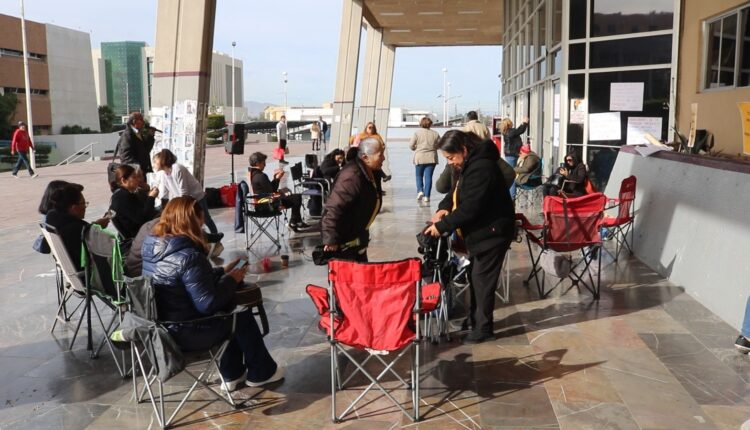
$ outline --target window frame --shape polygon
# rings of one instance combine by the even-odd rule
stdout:
[[[750,14],[750,5],[744,5],[702,21],[702,55],[700,79],[700,92],[706,92],[723,91],[741,88],[746,88],[750,87],[750,82],[748,85],[740,86],[741,51],[741,45],[740,40],[745,36],[742,36],[744,28],[741,20],[743,11],[747,9]],[[707,80],[710,74],[709,53],[709,47],[712,36],[710,32],[710,26],[715,23],[720,22],[720,27],[719,38],[723,39],[723,20],[734,15],[736,20],[735,38],[733,76],[733,81],[732,85],[728,85],[712,87],[707,85]],[[716,82],[711,82],[714,84],[720,83],[721,77],[721,41],[717,57],[718,61],[718,70]]]

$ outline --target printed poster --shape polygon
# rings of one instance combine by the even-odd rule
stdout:
[[[662,126],[662,117],[628,117],[626,143],[628,145],[636,145],[649,143],[646,137],[646,133],[650,134],[658,140],[661,140]]]
[[[626,82],[618,83],[614,82],[610,84],[610,100],[609,111],[643,111],[644,82]]]
[[[691,103],[691,115],[689,131],[688,140],[688,148],[692,148],[694,146],[696,135],[697,126],[698,104],[696,103]],[[743,150],[746,149],[743,142]],[[743,131],[744,129],[744,119],[743,121]]]
[[[743,150],[743,154],[750,154],[750,102],[741,102],[737,104],[740,112],[742,124]],[[696,107],[696,113],[697,111],[697,105]]]
[[[589,114],[589,140],[621,140],[621,127],[620,112],[608,112],[604,113]]]
[[[586,103],[584,99],[577,98],[573,98],[570,102],[570,124],[583,124],[585,119],[586,111]]]

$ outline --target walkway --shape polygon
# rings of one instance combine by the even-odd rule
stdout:
[[[496,341],[475,346],[464,346],[456,341],[424,345],[423,422],[414,426],[376,394],[356,412],[359,419],[334,426],[330,421],[329,348],[316,328],[316,314],[303,289],[307,283],[325,283],[325,268],[315,266],[295,250],[310,249],[316,239],[292,240],[281,251],[292,256],[289,270],[280,270],[275,255],[273,272],[265,274],[255,265],[249,278],[262,286],[272,330],[266,340],[275,358],[287,367],[287,380],[266,391],[246,388],[239,393],[250,400],[246,409],[233,413],[217,401],[187,417],[188,428],[305,429],[351,428],[356,429],[427,428],[437,429],[737,429],[750,415],[750,361],[731,346],[737,333],[682,291],[634,259],[605,268],[601,301],[592,302],[588,293],[570,293],[541,301],[520,283],[529,270],[524,244],[512,248],[512,303],[496,305]],[[61,328],[49,335],[56,302],[51,258],[31,251],[38,215],[34,211],[46,182],[53,177],[84,183],[91,217],[105,212],[109,193],[103,181],[106,161],[40,169],[40,179],[13,179],[0,173],[0,229],[3,245],[0,258],[0,429],[155,428],[150,404],[135,406],[130,400],[130,383],[117,377],[110,357],[103,353],[99,360],[90,360],[81,340],[72,353],[66,350],[72,330]],[[402,141],[389,144],[393,179],[388,185],[384,209],[374,225],[371,260],[397,259],[416,255],[415,235],[437,204],[433,198],[432,209],[416,204],[410,151]],[[226,233],[224,258],[244,254],[244,236],[232,234],[232,209],[215,210],[216,223]],[[219,147],[207,150],[207,184],[227,183],[229,159]],[[292,144],[292,156],[300,156],[308,145]],[[247,145],[246,151],[268,150],[271,146]],[[244,168],[247,156],[238,156],[237,170]],[[190,402],[187,411],[203,408],[203,404]]]

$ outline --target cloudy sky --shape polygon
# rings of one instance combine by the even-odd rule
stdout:
[[[232,40],[237,42],[236,55],[244,61],[245,100],[282,104],[281,72],[288,72],[288,95],[290,105],[316,105],[332,101],[334,85],[342,4],[341,0],[286,0],[266,1],[219,0],[217,6],[214,50],[230,53]],[[479,108],[486,112],[497,111],[501,51],[499,47],[441,48],[399,48],[396,53],[392,105],[442,112],[442,102],[436,97],[442,93],[444,67],[448,69],[448,79],[451,83],[451,96],[457,96],[451,111],[457,108],[459,112]],[[25,0],[26,18],[89,32],[93,48],[105,41],[135,40],[154,45],[156,0],[130,0],[126,2],[103,0]],[[0,4],[0,13],[16,16],[20,15],[19,1],[3,0]]]

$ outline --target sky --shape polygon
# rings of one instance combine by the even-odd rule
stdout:
[[[290,105],[316,106],[333,100],[342,6],[342,0],[218,0],[214,39],[214,50],[230,54],[232,41],[236,41],[235,55],[244,62],[244,100],[283,104],[282,72],[288,72],[288,97]],[[415,109],[429,109],[441,115],[442,111],[443,68],[448,68],[448,80],[451,84],[451,112],[480,109],[486,113],[497,112],[501,47],[484,47],[398,48],[396,54],[391,105]],[[157,0],[133,0],[118,2],[107,0],[25,0],[26,19],[90,32],[92,48],[97,48],[101,42],[131,40],[154,44],[156,24],[155,16]],[[15,16],[21,15],[19,1],[3,0],[0,4],[0,13]],[[360,60],[362,65],[364,54],[364,43]]]

